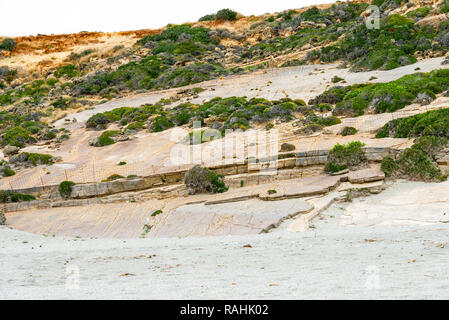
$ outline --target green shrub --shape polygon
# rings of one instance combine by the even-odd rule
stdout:
[[[292,151],[296,149],[295,145],[288,143],[282,143],[281,146],[280,151],[283,152],[287,152]]]
[[[198,21],[212,21],[216,19],[216,18],[215,14],[207,14],[209,15],[205,15],[201,17],[200,17]]]
[[[72,64],[70,64],[57,68],[56,71],[54,73],[55,76],[59,78],[59,77],[66,76],[69,78],[77,77],[80,74],[77,66]]]
[[[36,199],[34,196],[25,194],[17,193],[15,193],[11,191],[2,191],[4,190],[0,191],[0,203],[4,203],[17,202],[31,201]]]
[[[20,127],[10,127],[5,130],[1,140],[1,143],[3,146],[8,145],[14,146],[22,148],[23,146],[24,148],[27,143],[33,143],[37,140],[33,137],[31,132],[24,128]]]
[[[393,173],[394,172],[399,169],[399,167],[393,157],[389,156],[385,157],[384,157],[381,164],[381,169],[385,174],[385,176],[390,177]]]
[[[73,187],[75,184],[74,182],[70,181],[63,181],[59,184],[59,188],[58,189],[61,196],[62,197],[66,199],[70,198],[72,191]]]
[[[153,217],[163,213],[163,211],[159,209],[159,210],[154,211],[151,215]]]
[[[3,171],[4,175],[8,177],[8,176],[12,176],[15,175],[15,171],[13,170],[8,166],[6,167],[5,167]]]
[[[350,135],[355,135],[357,133],[357,129],[353,127],[344,127],[341,133],[341,135],[345,136]]]
[[[99,137],[99,138],[98,142],[100,146],[105,146],[110,145],[115,143],[115,141],[110,137],[120,134],[120,131],[112,130],[105,130]]]
[[[6,38],[8,39],[4,39],[0,45],[0,50],[12,51],[15,47],[16,46],[16,42],[12,39],[10,38]]]
[[[445,36],[446,31],[441,29],[433,30],[431,27],[415,25],[413,20],[398,14],[392,14],[381,19],[379,28],[367,29],[363,20],[348,26],[344,32],[344,36],[339,39],[334,45],[321,47],[316,55],[320,58],[321,62],[330,62],[342,59],[351,64],[353,71],[363,71],[379,69],[387,70],[396,68],[405,65],[411,64],[417,61],[414,55],[417,51],[438,50],[448,46]],[[411,14],[421,18],[425,13],[426,9],[421,9]]]
[[[397,138],[404,138],[424,136],[433,136],[449,138],[449,108],[442,109],[434,110],[408,117],[392,120],[385,124],[376,134],[376,138],[392,137]]]
[[[104,180],[107,181],[111,181],[119,179],[125,178],[125,177],[118,174],[113,174],[111,175]]]
[[[406,149],[395,159],[390,156],[384,158],[382,162],[381,168],[385,175],[391,177],[423,181],[444,181],[447,177],[442,174],[441,171],[435,161],[435,155],[443,148],[447,145],[448,140],[446,138],[425,136],[415,140],[415,144],[411,147]]]
[[[238,13],[230,9],[221,9],[215,14],[215,18],[218,20],[223,20],[232,21],[236,20],[237,14]]]
[[[335,76],[330,80],[334,83],[337,83],[344,80],[343,78],[336,76]]]
[[[346,145],[336,144],[329,152],[325,168],[326,172],[336,172],[340,171],[344,169],[353,169],[368,161],[362,148],[365,145],[359,141],[353,141]]]
[[[224,183],[222,175],[218,175],[213,171],[207,168],[202,167],[196,164],[194,167],[187,171],[185,175],[184,182],[188,189],[190,194],[201,193],[199,192],[218,193],[222,193],[228,190],[228,188]]]
[[[64,110],[68,108],[70,101],[70,99],[66,99],[61,97],[59,98],[50,104],[56,108],[58,108]]]
[[[54,163],[53,156],[49,154],[45,154],[33,153],[23,152],[25,153],[21,153],[26,156],[26,161],[31,162],[34,166],[41,165],[50,165]]]
[[[154,42],[169,41],[177,42],[179,38],[182,34],[187,34],[191,36],[191,41],[206,44],[214,43],[208,35],[210,29],[202,27],[191,27],[191,25],[186,24],[182,25],[172,25],[165,29],[159,34],[151,35],[146,36],[136,42],[137,45],[144,45],[148,42],[152,41]]]
[[[125,165],[128,163],[124,161],[120,161],[118,164],[120,166]]]
[[[94,128],[104,128],[110,123],[115,122],[123,126],[128,125],[127,129],[141,130],[144,123],[148,123],[149,130],[153,132],[158,132],[166,130],[175,126],[180,126],[191,123],[192,119],[197,119],[204,124],[204,120],[208,118],[214,118],[215,125],[219,123],[219,129],[208,129],[201,134],[203,138],[205,132],[207,137],[215,130],[220,130],[223,137],[225,129],[240,129],[245,130],[251,127],[251,123],[260,123],[267,122],[273,119],[278,119],[284,122],[293,120],[295,113],[300,111],[305,102],[299,99],[294,100],[287,98],[271,101],[261,98],[255,98],[247,100],[246,97],[234,97],[224,98],[217,97],[199,105],[194,105],[190,103],[182,103],[172,108],[165,109],[159,104],[151,105],[147,105],[137,108],[120,107],[100,114],[96,114],[89,118],[87,122],[87,127]],[[324,119],[320,120],[324,125],[331,125],[341,122],[337,117],[329,117]],[[203,142],[207,141],[202,138]]]
[[[332,114],[337,116],[342,115],[362,115],[368,107],[373,107],[376,113],[392,112],[402,108],[413,103],[419,95],[424,95],[431,100],[435,98],[435,95],[441,93],[449,88],[449,70],[445,69],[441,69],[426,73],[417,73],[404,76],[394,81],[385,83],[378,83],[358,84],[350,86],[340,87],[332,87],[309,101],[309,104],[316,104],[325,103],[336,104]]]
[[[406,14],[407,17],[414,18],[422,18],[426,17],[429,13],[431,9],[430,7],[420,7],[422,8],[418,8],[407,13]]]
[[[106,128],[107,125],[110,121],[108,117],[104,114],[103,113],[99,113],[90,117],[86,123],[86,127],[89,128]]]
[[[305,20],[310,21],[314,21],[318,18],[320,17],[320,10],[315,6],[313,6],[313,7],[301,13],[301,17]]]
[[[442,1],[439,5],[438,10],[438,11],[440,14],[449,12],[449,1],[447,0]]]

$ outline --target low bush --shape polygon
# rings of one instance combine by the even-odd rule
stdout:
[[[48,154],[32,153],[25,152],[21,154],[25,157],[26,161],[31,162],[34,166],[41,165],[50,165],[54,163],[54,160],[52,155]]]
[[[15,171],[8,166],[4,168],[3,173],[5,177],[6,175],[6,177],[15,175]]]
[[[221,20],[232,21],[236,20],[237,14],[238,13],[230,9],[221,9],[215,14],[215,18],[218,20]]]
[[[201,17],[200,17],[198,21],[212,21],[216,19],[216,15],[214,14],[208,14],[206,15],[205,15]]]
[[[80,73],[77,66],[72,64],[67,65],[63,66],[62,66],[56,69],[56,70],[54,73],[55,76],[59,78],[59,77],[66,76],[69,78],[71,78],[76,77],[80,75]]]
[[[425,136],[433,136],[449,138],[449,108],[443,108],[445,109],[434,110],[408,117],[392,120],[385,124],[376,134],[376,138],[392,137],[397,138],[405,138]]]
[[[0,50],[12,51],[16,46],[16,42],[12,39],[10,38],[6,38],[8,39],[4,39],[0,45]]]
[[[336,144],[329,152],[325,168],[325,171],[330,172],[337,172],[346,169],[352,170],[367,162],[367,159],[364,152],[362,148],[365,145],[359,141],[353,141],[346,145]]]
[[[5,130],[3,135],[1,139],[1,145],[6,146],[4,145],[8,145],[15,146],[20,148],[25,147],[26,143],[32,143],[36,142],[36,139],[35,139],[30,131],[22,127],[10,127]]]
[[[11,191],[2,191],[4,190],[0,191],[0,203],[22,202],[27,201],[31,201],[36,199],[34,196],[25,194],[17,193],[15,193]]]
[[[358,84],[350,86],[336,86],[329,89],[309,101],[309,104],[316,104],[323,103],[336,104],[333,113],[335,116],[345,115],[355,116],[364,114],[367,109],[370,109],[377,113],[391,112],[395,111],[415,102],[418,96],[426,95],[430,101],[434,99],[436,94],[441,93],[449,88],[449,70],[445,69],[441,69],[426,73],[417,73],[404,76],[397,80],[386,83],[380,83]]]
[[[350,135],[355,135],[357,133],[357,129],[353,127],[344,127],[341,133],[341,135],[345,136]]]
[[[210,137],[211,130],[219,130],[223,137],[225,129],[236,129],[247,130],[254,123],[263,123],[277,118],[283,122],[294,120],[295,113],[300,112],[305,102],[299,99],[295,100],[287,98],[272,101],[261,98],[254,98],[247,100],[246,97],[235,97],[223,98],[217,97],[200,105],[196,105],[191,103],[183,103],[171,108],[165,109],[159,104],[151,105],[147,105],[137,108],[124,107],[111,110],[100,114],[96,114],[88,119],[86,126],[90,128],[105,128],[110,123],[114,122],[123,126],[131,124],[135,124],[130,129],[138,130],[142,129],[144,123],[147,123],[151,132],[159,132],[176,126],[180,126],[190,124],[195,120],[200,121],[204,125],[206,119],[214,118],[214,121],[207,130]],[[339,123],[340,119],[333,117],[329,117],[318,121],[324,125],[328,125]],[[202,138],[202,142],[206,141]]]
[[[105,181],[111,181],[119,179],[125,178],[125,177],[118,174],[113,174],[111,175],[104,180]]]
[[[213,171],[207,168],[202,167],[196,164],[194,167],[187,171],[185,175],[184,182],[188,189],[190,194],[205,192],[210,193],[221,193],[227,191],[228,189],[223,180],[223,175],[218,175]]]
[[[121,133],[119,132],[121,131],[111,130],[105,130],[99,137],[98,144],[101,146],[105,146],[110,145],[115,143],[115,142],[111,137],[115,136]]]
[[[381,165],[381,169],[387,177],[402,178],[411,180],[426,181],[443,181],[447,179],[447,176],[443,175],[435,161],[435,156],[437,152],[447,145],[447,139],[438,137],[421,137],[416,140],[413,146],[404,150],[396,159],[390,156],[384,158]]]
[[[335,76],[331,79],[332,83],[337,83],[343,81],[344,81],[344,79],[340,77],[336,76]]]
[[[76,184],[72,181],[63,181],[59,184],[59,188],[58,189],[61,196],[62,197],[66,199],[70,198],[72,191],[72,187]]]
[[[406,13],[406,16],[412,18],[423,18],[427,16],[431,10],[431,8],[429,7],[423,7],[410,11]]]
[[[151,215],[153,217],[163,213],[163,211],[159,209],[159,210],[154,211]]]
[[[296,149],[295,145],[288,143],[282,143],[281,145],[280,152],[287,152],[292,151]]]

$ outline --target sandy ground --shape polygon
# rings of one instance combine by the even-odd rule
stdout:
[[[398,194],[408,190],[412,195],[423,190],[423,184],[406,182],[398,184],[379,195],[345,204],[336,203],[314,220],[309,231],[294,234],[281,227],[267,234],[247,236],[232,236],[155,239],[93,239],[44,237],[2,227],[0,231],[0,298],[43,299],[90,299],[132,299],[318,299],[449,299],[449,253],[448,238],[449,224],[440,222],[426,223],[411,223],[405,220],[393,225],[379,221],[371,225],[342,223],[342,217],[349,214],[357,215],[350,209],[360,201],[367,201],[369,206],[382,210],[388,203],[378,201],[383,199],[396,199]],[[398,204],[392,200],[389,204],[392,211]]]

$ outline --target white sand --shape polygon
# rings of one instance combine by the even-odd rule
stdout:
[[[247,236],[228,236],[195,238],[137,239],[75,239],[46,237],[9,229],[5,227],[0,228],[0,299],[74,299],[312,299],[449,299],[449,293],[449,225],[441,222],[427,225],[416,225],[404,224],[393,226],[376,226],[342,225],[339,218],[351,204],[345,205],[337,203],[311,223],[312,228],[303,233],[291,233],[282,228],[266,234]],[[403,184],[396,189],[388,190],[378,197],[395,199],[394,193],[403,189]],[[409,189],[422,188],[421,184],[407,183]],[[78,288],[76,274],[79,270]],[[249,243],[251,248],[242,247]],[[371,201],[370,206],[377,205]]]

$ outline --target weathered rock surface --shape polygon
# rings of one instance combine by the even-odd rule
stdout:
[[[231,235],[255,234],[276,226],[283,219],[307,212],[314,208],[305,201],[301,199],[294,199],[271,202],[267,202],[255,199],[245,201],[221,204],[211,204],[207,205],[201,204],[181,206],[174,211],[163,224],[157,226],[157,236],[182,236]]]

